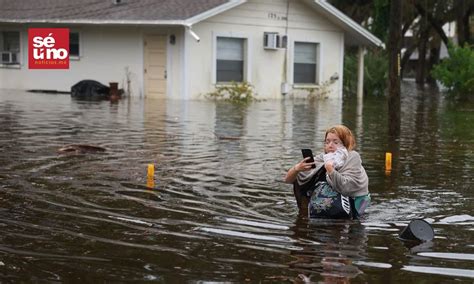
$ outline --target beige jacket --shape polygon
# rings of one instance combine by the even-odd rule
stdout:
[[[369,193],[368,188],[368,177],[362,163],[359,153],[355,151],[349,151],[347,159],[343,165],[338,169],[327,175],[327,180],[334,190],[346,196],[354,197],[366,195]],[[297,175],[297,182],[299,186],[302,186],[309,181],[310,181],[313,176],[320,168],[324,166],[324,162],[323,157],[324,153],[320,153],[315,158],[316,168],[309,171],[301,172]]]

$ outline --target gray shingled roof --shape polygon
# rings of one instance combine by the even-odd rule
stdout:
[[[229,2],[229,0],[122,0],[122,4],[115,5],[112,0],[0,0],[0,22],[85,22],[89,21],[94,22],[130,22],[139,21],[143,22],[152,21],[182,21],[188,19]]]

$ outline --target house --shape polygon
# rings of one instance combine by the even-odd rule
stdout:
[[[71,86],[81,80],[92,79],[103,83],[118,82],[120,87],[130,91],[130,95],[159,98],[194,99],[214,90],[216,85],[247,81],[254,86],[260,98],[281,98],[288,94],[303,95],[324,89],[333,97],[342,97],[344,46],[355,45],[362,49],[372,46],[382,46],[382,42],[324,0],[87,0],[66,1],[62,0],[0,0],[0,88],[31,89],[69,91]],[[70,28],[70,64],[67,70],[40,70],[28,69],[28,28]]]
[[[420,66],[419,59],[419,51],[417,47],[417,43],[418,39],[414,36],[417,36],[414,29],[410,28],[405,33],[403,37],[402,47],[401,52],[402,57],[404,57],[406,52],[409,52],[409,56],[403,68],[403,72],[402,76],[405,78],[416,78],[416,69]],[[425,57],[426,62],[429,62],[430,57],[432,51],[439,52],[439,59],[443,59],[449,57],[448,48],[444,42],[440,38],[436,38],[435,37],[436,41],[431,43],[428,41]],[[442,28],[444,32],[448,39],[456,43],[457,42],[456,29],[456,22],[450,22],[445,24]],[[413,22],[417,23],[420,21],[421,17],[419,17]],[[414,49],[411,52],[410,49]],[[433,40],[433,37],[430,38]]]

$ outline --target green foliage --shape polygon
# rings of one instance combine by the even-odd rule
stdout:
[[[385,51],[381,50],[373,50],[375,51],[370,51],[365,55],[364,66],[364,93],[370,95],[383,95],[387,86],[388,74],[388,59]],[[357,91],[358,58],[355,51],[350,51],[346,53],[344,61],[344,80],[343,85],[345,94],[355,94]]]
[[[348,50],[345,54],[344,60],[343,79],[343,86],[344,94],[348,95],[352,94],[356,94],[357,90],[357,66],[358,62],[356,53]]]
[[[449,58],[444,59],[441,63],[435,66],[432,72],[433,77],[441,82],[444,86],[448,88],[448,94],[454,97],[465,99],[474,96],[474,52],[471,46],[466,45],[463,47],[456,46],[449,44],[448,48]]]
[[[388,69],[389,67],[387,54],[385,50],[375,50],[367,53],[365,56],[364,67],[365,65],[364,74],[364,93],[371,95],[383,95],[387,87],[388,79]]]
[[[389,22],[390,4],[389,0],[374,0],[373,5],[373,21],[370,27],[370,31],[376,36],[383,41],[386,42],[387,37],[389,28]]]
[[[216,85],[215,91],[207,94],[206,95],[207,98],[215,100],[223,100],[238,104],[247,104],[257,100],[255,96],[257,95],[254,90],[254,87],[250,83],[243,81],[245,82],[231,82],[230,85]]]

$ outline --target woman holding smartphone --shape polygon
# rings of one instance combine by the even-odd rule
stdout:
[[[309,200],[315,185],[318,181],[323,180],[335,191],[344,196],[351,197],[357,215],[362,215],[370,203],[370,197],[368,189],[368,177],[362,163],[359,153],[354,150],[356,144],[355,138],[350,129],[343,125],[336,125],[326,129],[324,144],[324,151],[314,157],[314,162],[311,162],[311,157],[307,157],[296,164],[288,171],[285,178],[285,183],[294,184],[295,195],[300,210],[307,210]],[[322,174],[325,170],[326,174]]]

